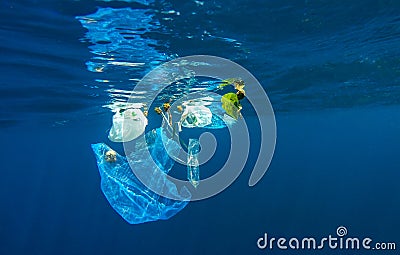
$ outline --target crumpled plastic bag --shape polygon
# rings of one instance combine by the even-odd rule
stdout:
[[[222,108],[224,109],[229,116],[237,120],[239,118],[240,114],[241,106],[237,96],[235,93],[227,93],[221,97]]]
[[[133,160],[137,169],[146,174],[150,185],[156,185],[169,195],[177,199],[176,200],[163,197],[153,192],[140,181],[133,172],[128,162],[127,158],[117,154],[115,162],[107,162],[105,156],[106,152],[111,148],[104,143],[92,144],[92,148],[95,154],[99,171],[101,176],[101,189],[108,201],[115,211],[131,224],[138,224],[151,221],[161,220],[165,220],[175,215],[185,207],[190,200],[191,196],[190,192],[184,186],[179,193],[174,183],[167,179],[167,174],[171,169],[174,164],[174,160],[169,157],[163,145],[162,139],[163,133],[161,127],[146,134],[147,143],[138,143],[135,150],[128,155],[129,160]],[[179,146],[174,140],[168,140],[166,146],[169,151],[179,150]],[[149,150],[151,158],[144,158],[143,155],[147,155],[143,150]]]
[[[118,112],[114,114],[113,119],[113,124],[109,132],[109,139],[114,142],[126,142],[131,141],[143,134],[148,123],[148,120],[140,109],[128,109],[122,112]]]
[[[210,109],[203,105],[187,105],[182,115],[182,126],[189,128],[200,127],[204,127],[211,124],[213,115]]]
[[[222,104],[220,102],[223,100],[221,95],[213,95],[205,97],[185,99],[185,101],[179,103],[185,107],[183,112],[180,116],[180,119],[178,123],[178,127],[180,132],[182,126],[188,128],[193,128],[197,127],[209,129],[221,129],[234,125],[237,119],[234,118],[228,115]],[[229,100],[229,104],[231,103]],[[235,116],[238,117],[239,115]]]

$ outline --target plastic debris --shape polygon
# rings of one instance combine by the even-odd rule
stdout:
[[[99,171],[101,176],[101,188],[103,193],[114,210],[124,218],[129,224],[137,224],[152,221],[169,219],[183,209],[189,202],[191,195],[187,188],[183,187],[180,193],[178,191],[174,183],[167,179],[167,174],[173,166],[174,162],[168,155],[162,143],[162,130],[159,128],[146,134],[147,143],[137,143],[136,148],[128,157],[124,157],[116,153],[116,157],[115,161],[107,161],[107,157],[106,153],[112,149],[103,143],[93,144],[92,148],[95,154]],[[139,170],[146,174],[149,181],[148,185],[156,185],[161,188],[167,193],[177,199],[175,200],[166,198],[153,192],[140,181],[133,172],[127,160],[131,160],[135,162],[134,166]],[[179,146],[174,140],[169,140],[166,144],[167,150],[179,150]],[[149,150],[151,157],[147,158],[143,158],[145,154],[144,150]]]
[[[237,120],[240,115],[240,111],[242,108],[238,98],[237,94],[233,93],[227,93],[221,97],[222,107],[226,112],[228,115]]]
[[[187,166],[187,177],[190,182],[196,189],[199,184],[200,180],[199,168],[198,155],[200,149],[200,145],[198,140],[196,139],[189,139],[188,151]]]
[[[113,125],[109,132],[109,139],[114,142],[127,142],[132,140],[143,134],[148,123],[148,121],[146,117],[140,109],[128,109],[124,110],[122,109],[115,113],[113,117]]]
[[[221,129],[227,127],[227,126],[224,121],[226,120],[223,118],[218,117],[217,115],[213,114],[212,117],[212,123],[204,127],[204,128],[211,129]],[[232,124],[232,121],[228,123],[231,124]]]
[[[203,105],[187,105],[182,115],[181,122],[182,122],[182,126],[189,128],[200,127],[204,127],[211,124],[212,122],[212,113],[210,109]]]
[[[116,162],[117,158],[117,154],[114,150],[110,149],[111,150],[106,151],[105,156],[105,160],[108,162]]]

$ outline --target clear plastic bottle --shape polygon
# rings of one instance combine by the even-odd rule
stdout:
[[[198,155],[200,148],[199,140],[197,139],[189,139],[188,151],[187,164],[187,177],[190,182],[196,189],[199,184],[200,180],[199,168]]]

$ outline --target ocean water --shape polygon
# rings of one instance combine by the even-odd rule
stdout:
[[[400,170],[400,2],[394,1],[285,1],[171,1],[158,0],[118,1],[20,1],[2,0],[0,4],[0,139],[2,147],[0,189],[0,254],[291,254],[396,254],[396,251],[328,249],[316,250],[283,250],[276,248],[260,250],[256,241],[266,233],[271,237],[314,237],[318,239],[335,234],[339,226],[347,227],[348,237],[370,238],[375,242],[394,242],[400,250]],[[243,102],[243,114],[249,127],[251,144],[249,159],[241,175],[228,189],[209,199],[192,202],[172,219],[130,226],[111,207],[100,190],[100,178],[90,144],[104,141],[121,153],[123,147],[108,140],[107,135],[112,122],[112,108],[131,97],[144,98],[146,92],[130,95],[136,83],[148,72],[166,61],[194,54],[214,55],[232,60],[249,70],[259,81],[267,93],[274,109],[277,126],[277,142],[274,156],[268,171],[257,185],[249,187],[248,182],[260,148],[260,132],[256,114],[247,101]],[[220,166],[220,159],[227,156],[223,142],[214,158],[202,168],[205,176]],[[176,98],[185,93],[178,85],[160,95],[159,99]],[[156,115],[149,116],[150,129],[160,123]],[[186,168],[177,165],[175,172]]]

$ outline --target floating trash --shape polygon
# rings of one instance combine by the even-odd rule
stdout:
[[[210,109],[203,105],[187,105],[182,115],[181,120],[182,126],[189,128],[200,127],[204,127],[211,124],[212,122],[212,113]]]
[[[196,139],[189,139],[189,142],[187,158],[187,177],[190,182],[196,189],[199,184],[200,180],[199,166],[198,155],[200,149],[200,145],[198,140]]]
[[[101,178],[101,189],[108,201],[115,211],[131,224],[137,224],[152,221],[169,219],[183,209],[189,202],[191,195],[185,186],[179,193],[174,183],[167,179],[167,174],[171,169],[174,164],[174,160],[169,157],[163,145],[162,138],[163,133],[161,127],[146,134],[147,143],[138,143],[135,150],[127,157],[121,156],[104,143],[93,144],[92,148],[95,154]],[[157,194],[152,191],[139,180],[133,172],[128,161],[129,159],[135,162],[134,166],[139,170],[147,174],[148,182],[150,186],[156,185],[161,188],[171,197],[177,198],[175,200],[166,198]],[[168,150],[179,150],[179,145],[170,139],[166,145]],[[144,150],[149,150],[151,158],[144,158]],[[108,160],[110,151],[112,151],[112,161]]]
[[[121,110],[114,114],[113,119],[113,125],[109,132],[109,139],[114,142],[127,142],[133,140],[144,133],[146,127],[148,123],[147,119],[143,112],[139,109],[126,109],[128,110],[119,109]]]
[[[240,111],[242,108],[238,98],[237,94],[233,93],[228,93],[224,95],[223,95],[221,99],[222,107],[226,112],[226,114],[237,120],[240,115]]]

